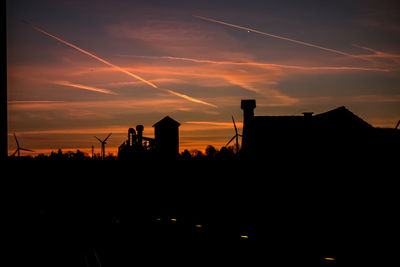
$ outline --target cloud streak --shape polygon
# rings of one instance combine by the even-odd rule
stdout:
[[[357,55],[353,55],[345,52],[334,49],[324,47],[314,44],[297,40],[281,36],[268,33],[257,30],[225,22],[218,20],[206,17],[195,15],[191,15],[194,17],[199,19],[216,23],[236,28],[260,34],[278,39],[279,39],[299,44],[306,46],[315,48],[333,53],[334,53],[350,57],[362,59],[366,60],[368,59],[358,57]]]
[[[56,81],[51,83],[63,86],[72,87],[87,90],[101,93],[114,95],[118,95],[119,94],[106,89],[102,89],[79,84],[71,83],[67,81]]]
[[[386,64],[383,65],[388,65],[387,63],[388,61],[396,64],[397,68],[399,66],[400,62],[400,54],[389,53],[376,50],[368,47],[362,46],[355,44],[352,45],[354,46],[364,50],[371,52],[373,54],[365,54],[358,56],[367,59],[374,60],[375,63],[378,63],[377,60],[386,60]]]
[[[183,57],[163,56],[158,57],[160,58],[174,60],[179,60],[192,62],[196,63],[200,63],[222,65],[229,65],[248,66],[252,66],[272,68],[277,68],[299,70],[307,71],[318,70],[339,70],[369,71],[387,72],[391,70],[387,69],[381,68],[359,67],[341,66],[308,66],[292,65],[276,64],[272,63],[250,62],[225,61],[219,61],[203,59],[198,59]],[[154,57],[152,56],[136,56],[139,57]]]
[[[167,89],[160,87],[157,85],[133,73],[128,71],[125,69],[111,63],[99,57],[68,42],[47,32],[44,30],[28,22],[24,21],[22,21],[34,29],[67,45],[93,58],[119,71],[128,75],[149,85],[155,88],[176,96],[183,98],[192,102],[210,106],[216,108],[216,106],[212,104],[206,102],[186,95]]]

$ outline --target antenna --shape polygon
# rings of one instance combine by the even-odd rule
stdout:
[[[17,147],[16,151],[10,156],[15,156],[16,152],[19,159],[20,157],[20,153],[21,149],[23,151],[35,152],[32,150],[20,147],[20,145],[17,138],[15,133],[14,132],[14,136],[16,143]]]
[[[238,155],[239,151],[239,136],[242,137],[242,135],[238,133],[238,132],[234,119],[234,118],[232,115],[232,119],[235,131],[235,134],[229,141],[225,146],[225,147],[229,145],[235,138],[236,140],[236,152]]]
[[[111,133],[103,140],[99,139],[98,137],[94,136],[101,144],[101,148],[102,158],[104,161],[105,155],[105,145],[107,140],[111,135],[113,133]]]

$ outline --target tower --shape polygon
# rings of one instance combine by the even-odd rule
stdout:
[[[180,123],[167,116],[161,120],[153,125],[154,128],[155,144],[156,151],[159,156],[167,158],[176,158],[179,153],[179,129]]]
[[[242,152],[244,152],[245,153],[248,149],[250,137],[250,132],[252,132],[248,129],[251,128],[251,121],[253,120],[254,116],[254,110],[256,107],[256,101],[253,99],[249,100],[241,100],[241,108],[243,111],[243,122],[242,143]]]
[[[136,126],[137,138],[137,143],[138,149],[142,150],[143,145],[142,140],[143,142],[143,134],[144,126],[142,125],[138,125]]]
[[[128,135],[127,146],[129,147],[133,147],[134,143],[135,145],[136,137],[136,132],[134,128],[129,128],[128,131]]]

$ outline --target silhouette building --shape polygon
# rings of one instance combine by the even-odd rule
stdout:
[[[168,116],[153,125],[155,138],[152,138],[143,136],[143,132],[144,128],[143,125],[136,125],[136,131],[133,127],[128,129],[128,138],[119,146],[118,155],[118,159],[143,159],[156,156],[167,158],[175,158],[179,153],[179,128],[180,124]]]
[[[167,116],[152,126],[155,128],[154,129],[155,137],[155,145],[156,151],[160,156],[165,157],[174,158],[178,156],[179,152],[179,129],[180,123],[174,120],[168,116]]]
[[[324,113],[314,115],[313,112],[304,112],[302,116],[254,116],[254,110],[256,107],[256,100],[241,100],[241,107],[243,111],[243,128],[242,147],[241,152],[244,157],[253,157],[270,158],[280,156],[290,159],[304,159],[307,157],[313,158],[324,155],[337,156],[383,151],[395,147],[399,148],[400,135],[400,131],[396,129],[390,129],[376,128],[371,125],[353,113],[343,106]]]

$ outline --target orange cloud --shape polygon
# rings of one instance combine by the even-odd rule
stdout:
[[[225,128],[229,127],[230,128],[233,126],[232,122],[224,122],[206,121],[187,121],[184,123],[189,124],[211,126],[221,128],[219,127]],[[242,123],[238,122],[235,124],[240,127],[241,127]]]
[[[57,40],[83,53],[109,66],[136,79],[141,81],[153,87],[158,89],[169,93],[179,97],[183,98],[192,102],[210,106],[216,108],[216,106],[212,104],[206,102],[189,96],[184,94],[179,93],[171,90],[160,87],[157,85],[141,77],[140,76],[128,71],[125,69],[115,65],[83,49],[49,33],[42,29],[30,23],[26,22],[24,22],[36,30]]]
[[[325,96],[305,97],[301,99],[301,104],[313,103],[317,103],[321,104],[326,103],[339,103],[343,104],[348,103],[395,103],[400,102],[400,94],[390,95],[384,95],[370,94],[369,95],[365,95],[343,96]]]
[[[378,50],[363,46],[361,46],[354,44],[353,46],[357,47],[366,51],[368,51],[372,53],[370,54],[362,54],[358,56],[361,58],[368,59],[372,61],[373,62],[375,66],[377,66],[391,70],[398,70],[400,67],[400,54],[391,53],[379,51]]]
[[[111,110],[116,109],[120,111],[125,110],[140,111],[147,112],[150,107],[153,112],[164,112],[172,110],[176,110],[177,106],[185,106],[185,101],[178,99],[157,99],[149,98],[135,99],[129,98],[127,99],[119,100],[95,101],[82,101],[78,102],[70,101],[8,101],[8,109],[11,111],[20,111],[27,110],[25,111],[45,110],[56,110],[60,111],[74,109],[81,110],[85,109],[102,110]],[[202,109],[198,108],[199,112]]]

